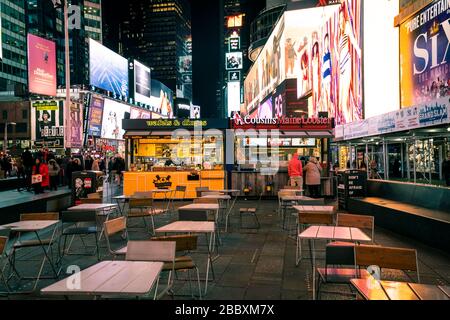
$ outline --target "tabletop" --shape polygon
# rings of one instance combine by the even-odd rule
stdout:
[[[300,233],[299,237],[303,239],[307,239],[316,240],[320,239],[331,240],[345,241],[362,242],[370,242],[371,238],[369,237],[363,232],[358,228],[347,227],[327,226],[311,226],[307,228],[307,229]]]
[[[110,294],[119,295],[142,295],[150,292],[161,271],[163,266],[163,262],[121,261],[102,261],[78,273],[72,275],[41,290],[42,294],[63,295],[106,295]]]
[[[317,199],[315,199],[308,197],[304,196],[290,195],[285,195],[280,197],[282,201],[317,201]]]
[[[21,232],[26,232],[39,231],[47,228],[59,223],[59,220],[36,220],[32,221],[19,221],[17,222],[4,225],[0,226],[2,227],[11,229],[12,231]]]
[[[293,206],[294,209],[300,212],[323,213],[334,213],[335,209],[333,206],[329,206],[311,205],[296,205],[298,206]]]
[[[119,195],[121,196],[117,196],[113,197],[113,199],[120,200],[128,200],[132,198],[132,195]]]
[[[179,208],[179,209],[184,210],[217,210],[219,209],[219,205],[216,203],[212,204],[208,203],[195,203],[187,205],[180,207]]]
[[[203,198],[212,199],[225,200],[230,200],[231,198],[231,196],[229,195],[207,195],[205,196],[200,197]]]
[[[211,233],[215,232],[215,223],[211,221],[176,221],[162,227],[156,229],[155,232],[161,232],[159,233],[170,232],[179,232],[202,233]]]
[[[241,190],[233,189],[225,189],[221,190],[209,190],[204,192],[214,192],[229,193],[239,193],[240,191]]]
[[[366,300],[450,300],[449,294],[445,291],[445,287],[435,285],[387,281],[381,281],[377,280],[372,277],[365,279],[351,279],[351,283]]]
[[[72,211],[75,210],[101,210],[117,207],[117,204],[105,203],[91,203],[93,204],[88,203],[86,204],[82,204],[68,208],[68,210]]]

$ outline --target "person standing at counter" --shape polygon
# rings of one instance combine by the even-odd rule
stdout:
[[[290,186],[295,187],[303,187],[303,169],[302,162],[300,161],[297,153],[294,153],[291,160],[289,161],[288,168],[288,175],[290,179]]]
[[[308,188],[310,196],[313,198],[318,198],[320,195],[321,173],[322,169],[320,165],[315,157],[310,157],[309,161],[305,167],[304,169],[306,176],[305,175],[306,180],[306,184]]]

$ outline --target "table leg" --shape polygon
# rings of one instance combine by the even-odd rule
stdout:
[[[48,253],[50,249],[54,239],[57,228],[55,227],[53,232],[48,246],[46,250],[45,247],[41,240],[37,231],[35,231],[35,234],[37,238],[44,253],[44,255],[40,268],[39,272],[36,278],[35,284],[32,291],[36,290],[37,285],[42,273],[45,263],[46,259],[48,260],[53,272],[56,278],[57,276],[58,278],[59,272],[57,272],[52,260],[54,260],[52,258],[48,256]]]
[[[230,207],[227,211],[225,221],[225,232],[228,232],[228,226],[229,216],[234,208],[237,198],[237,195],[235,195],[232,202]]]
[[[208,248],[207,270],[206,271],[205,290],[204,294],[206,297],[209,279],[209,273],[210,267],[213,277],[213,281],[215,278],[215,276],[213,267],[212,263],[213,263],[211,255],[211,253],[213,249],[213,240],[215,237],[215,232],[213,232],[210,236],[209,242],[208,239],[208,234],[204,234],[206,235],[207,244]]]
[[[316,293],[315,295],[316,288],[315,290],[316,284],[315,274],[316,266],[315,247],[315,242],[314,240],[310,240],[310,249],[312,265],[312,288],[313,300],[316,300]]]

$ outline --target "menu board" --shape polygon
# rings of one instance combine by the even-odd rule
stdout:
[[[347,202],[349,198],[358,197],[366,197],[367,172],[360,170],[347,170],[340,173],[338,180],[338,203],[340,209],[347,210]]]

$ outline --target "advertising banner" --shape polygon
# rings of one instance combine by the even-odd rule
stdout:
[[[83,135],[83,105],[75,102],[71,102],[71,105],[69,110],[68,133],[68,141],[66,141],[66,147],[71,148],[82,148]]]
[[[192,57],[191,55],[188,55],[184,56],[180,56],[179,59],[179,71],[185,84],[192,83]]]
[[[226,70],[239,70],[243,68],[243,59],[242,52],[228,52],[230,53],[226,53]]]
[[[111,92],[120,97],[128,97],[128,88],[129,84],[128,71],[128,61],[124,58],[101,44],[95,40],[89,39],[89,60],[90,82],[91,85]]]
[[[150,106],[151,99],[150,101],[151,93],[151,69],[136,60],[134,60],[134,101],[145,104]]]
[[[200,119],[200,115],[201,107],[197,105],[192,105],[191,103],[190,114],[190,119]]]
[[[401,94],[401,104],[402,108],[413,106],[450,95],[449,85],[450,83],[450,68],[449,64],[450,54],[449,48],[450,38],[450,24],[449,1],[433,1],[432,3],[403,23],[400,28]]]
[[[64,148],[64,100],[52,100],[48,101],[31,101],[31,139],[36,148],[46,147],[51,148]]]
[[[151,119],[151,111],[142,108],[132,107],[131,108],[130,115],[130,119]]]
[[[165,118],[174,118],[174,105],[173,94],[172,90],[159,81],[152,79],[151,82],[151,101],[150,105],[157,109],[158,113]]]
[[[56,47],[54,42],[28,33],[27,41],[28,39],[28,70],[29,92],[32,93],[50,96],[56,96],[57,81],[56,76]]]
[[[102,122],[103,112],[104,100],[102,97],[93,95],[91,99],[91,102],[89,110],[88,123],[88,135],[92,136],[99,137],[101,136]]]
[[[122,121],[125,117],[125,113],[130,111],[130,106],[110,99],[105,99],[104,106],[102,125],[102,131],[101,138],[121,140],[125,132],[122,128]]]

